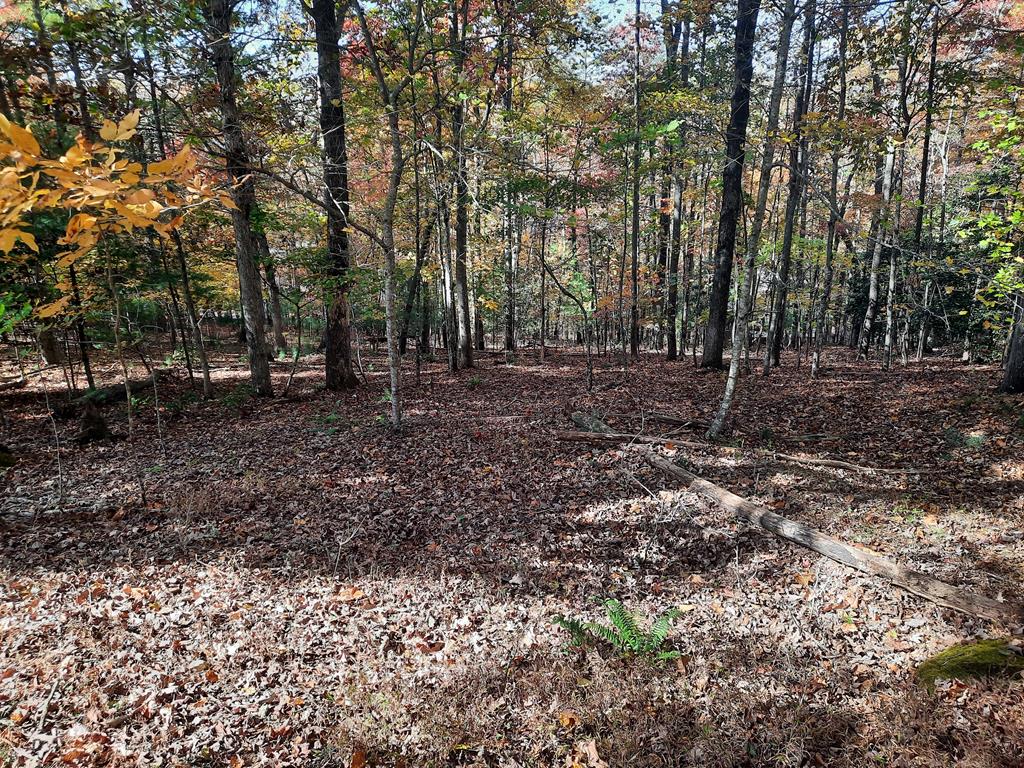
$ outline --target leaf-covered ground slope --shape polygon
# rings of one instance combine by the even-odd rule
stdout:
[[[151,396],[140,395],[133,439],[75,447],[76,424],[48,419],[41,387],[61,384],[45,377],[1,400],[10,428],[5,441],[20,461],[4,474],[0,512],[0,765],[477,766],[807,765],[1006,766],[1024,765],[1024,688],[1019,678],[917,685],[913,670],[929,655],[961,640],[1011,632],[942,609],[759,532],[738,530],[728,516],[656,475],[631,448],[560,442],[551,431],[568,427],[572,409],[597,413],[617,430],[700,440],[700,431],[655,422],[651,413],[706,420],[717,404],[723,375],[650,359],[628,369],[598,365],[596,394],[583,393],[583,360],[565,355],[508,366],[486,357],[477,371],[451,376],[435,363],[407,376],[407,429],[397,436],[380,423],[382,376],[356,393],[335,396],[318,390],[313,360],[285,400],[251,400],[238,367],[218,371],[216,401],[194,401],[180,379],[162,386],[159,430]],[[1024,402],[993,393],[997,371],[939,362],[889,374],[855,362],[838,365],[816,383],[794,368],[741,383],[728,443],[845,460],[864,465],[933,470],[921,475],[873,475],[774,462],[765,452],[667,449],[707,478],[848,540],[989,596],[1015,598],[1024,579]],[[647,618],[680,608],[669,644],[681,657],[661,664],[572,650],[554,615],[599,619],[610,596]],[[105,409],[114,431],[127,432],[123,404]],[[274,368],[279,391],[288,372]]]

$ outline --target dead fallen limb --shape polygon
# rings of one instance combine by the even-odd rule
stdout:
[[[608,415],[620,418],[665,424],[671,426],[683,428],[705,429],[709,426],[709,422],[696,419],[685,419],[674,415],[655,412],[645,412],[641,413],[616,413]]]
[[[0,391],[4,391],[14,389],[19,389],[25,387],[28,380],[24,375],[17,378],[0,383]]]
[[[969,593],[939,580],[900,565],[872,552],[851,546],[804,524],[781,516],[765,507],[750,501],[693,474],[652,450],[645,453],[645,460],[652,466],[673,478],[684,482],[689,490],[709,499],[747,523],[758,526],[780,537],[816,552],[859,571],[884,578],[909,591],[938,604],[964,613],[992,620],[1018,624],[1024,619],[1024,614],[1019,607]]]
[[[632,443],[656,445],[666,445],[695,446],[700,444],[683,441],[678,441],[668,438],[640,435],[634,435],[621,433],[567,430],[555,430],[554,435],[560,440],[576,442],[601,443]]]
[[[893,469],[862,466],[841,460],[824,458],[804,457],[756,448],[742,449],[734,447],[691,441],[679,440],[671,438],[611,432],[602,422],[584,414],[574,413],[572,417],[574,423],[588,431],[559,431],[555,433],[559,439],[571,441],[601,443],[636,443],[674,446],[707,450],[712,449],[735,453],[747,451],[763,456],[785,462],[842,469],[857,472],[884,474],[925,474],[932,471],[914,468],[899,468]],[[602,431],[591,428],[590,423],[604,427]]]
[[[28,378],[41,374],[47,371],[62,367],[59,365],[55,364],[53,365],[47,365],[21,374],[16,379],[0,382],[0,391],[12,389],[19,389],[25,387],[28,382]]]
[[[52,408],[53,414],[60,418],[72,418],[78,415],[88,402],[96,406],[102,406],[126,400],[129,392],[133,395],[144,390],[151,389],[154,384],[154,379],[157,383],[170,374],[170,369],[154,369],[151,375],[143,379],[128,382],[127,386],[124,382],[86,391],[83,395],[69,402],[57,404]]]

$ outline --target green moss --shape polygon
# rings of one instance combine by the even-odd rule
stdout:
[[[1008,639],[989,639],[955,646],[934,655],[921,664],[917,670],[917,678],[930,689],[934,687],[936,681],[942,679],[970,680],[988,676],[1011,676],[1024,670],[1024,658],[1019,647],[1012,646]]]

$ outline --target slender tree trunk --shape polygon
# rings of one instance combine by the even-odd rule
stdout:
[[[831,155],[829,202],[829,214],[825,246],[826,247],[822,291],[819,301],[815,324],[815,336],[811,367],[811,377],[818,377],[820,370],[822,352],[826,334],[826,327],[833,280],[833,260],[839,216],[838,183],[840,148],[838,145],[833,147]],[[847,64],[847,42],[849,22],[849,6],[843,5],[841,12],[838,73],[840,79],[837,117],[837,121],[841,126],[845,120],[846,110],[847,82],[846,70]]]
[[[927,348],[927,343],[930,330],[930,321],[931,281],[928,281],[925,286],[922,307],[922,317],[920,322],[917,348],[916,355],[916,361],[921,363]]]
[[[769,99],[766,122],[764,148],[760,165],[757,197],[748,237],[747,252],[757,255],[760,249],[760,242],[766,215],[768,198],[772,187],[771,183],[775,159],[775,145],[778,138],[780,111],[788,64],[793,26],[796,18],[795,0],[785,0],[782,16],[776,55],[774,77]]]
[[[504,254],[505,282],[504,345],[506,362],[510,364],[514,360],[516,328],[516,297],[515,284],[517,261],[515,210],[515,192],[510,180],[506,180],[503,185],[504,207]],[[513,107],[513,94],[512,71],[514,56],[514,36],[512,28],[514,16],[511,10],[503,9],[502,31],[499,42],[500,49],[498,54],[502,77],[502,105],[505,115],[510,115]],[[513,159],[517,160],[517,151],[510,139],[508,147]]]
[[[687,176],[680,172],[680,163],[676,162],[672,167],[671,228],[669,250],[666,305],[667,349],[666,356],[668,360],[676,360],[679,354],[679,347],[686,344],[679,344],[677,331],[679,310],[678,302],[679,286],[679,263],[682,240],[683,218],[683,193]],[[689,55],[692,21],[691,16],[688,12],[682,23],[681,49],[679,53],[680,86],[684,89],[688,88],[690,71]],[[685,137],[685,129],[681,126],[679,130],[679,145],[683,144]],[[669,44],[675,48],[674,40],[679,37],[679,33],[669,36]],[[662,0],[664,8],[668,0]],[[685,324],[682,332],[685,340]]]
[[[276,353],[284,353],[287,349],[287,344],[284,333],[284,322],[281,301],[280,289],[277,281],[275,265],[269,247],[269,242],[265,232],[257,232],[257,238],[260,248],[266,281],[268,288],[272,333],[274,338],[274,349]]]
[[[262,396],[273,395],[264,334],[264,311],[258,266],[259,249],[251,219],[256,210],[255,188],[241,126],[241,118],[237,104],[237,86],[234,61],[234,52],[230,38],[232,10],[231,0],[210,0],[204,11],[207,24],[207,44],[218,81],[226,167],[232,185],[231,194],[235,207],[231,212],[236,244],[236,257],[247,342],[251,382],[256,394]]]
[[[634,129],[632,152],[631,258],[631,293],[630,316],[630,353],[633,358],[639,358],[640,341],[638,284],[640,241],[640,191],[641,177],[640,172],[641,150],[641,97],[640,74],[641,39],[641,0],[635,0],[634,31],[633,89]]]
[[[452,140],[455,156],[455,287],[459,343],[463,366],[471,369],[474,365],[474,354],[472,320],[469,296],[468,260],[469,190],[466,167],[464,124],[464,102],[457,97],[452,108]],[[453,76],[457,82],[462,78],[466,51],[466,28],[468,21],[469,0],[452,0],[450,36],[450,46],[453,53]]]
[[[805,31],[801,62],[801,72],[793,116],[793,138],[790,143],[789,162],[789,176],[782,243],[764,367],[764,375],[779,364],[784,333],[787,295],[797,212],[804,194],[808,161],[808,146],[803,130],[803,121],[812,88],[815,39],[815,1],[810,0],[807,7]]]
[[[876,156],[875,195],[880,201],[878,209],[873,218],[873,223],[870,230],[873,235],[869,240],[871,251],[867,304],[858,345],[858,357],[866,361],[878,308],[880,265],[885,246],[887,235],[894,156],[894,152],[891,148],[884,150],[884,139],[880,139]]]
[[[752,286],[756,261],[756,250],[747,250],[745,261],[745,269],[737,276],[735,322],[733,327],[732,348],[729,370],[723,395],[719,408],[707,432],[708,439],[715,439],[722,430],[734,397],[741,361],[746,352],[748,341],[748,319],[753,295]],[[744,121],[740,138],[740,151],[736,162],[738,179],[731,182],[738,186],[737,197],[742,197],[742,179],[746,125]],[[745,10],[743,6],[744,0],[740,0],[740,19],[745,12],[753,17],[749,35],[752,44],[755,34],[759,0],[753,0],[751,9]],[[725,196],[729,181],[724,175],[723,180],[723,211],[728,209]],[[737,52],[740,48],[739,22],[737,28]],[[737,53],[737,78],[740,70],[740,57]],[[750,58],[746,59],[745,66],[750,67]],[[749,111],[749,82],[748,84],[747,98]],[[744,287],[744,279],[750,283],[749,287]],[[722,246],[720,229],[719,248]],[[735,237],[729,249],[734,247]],[[734,163],[730,162],[726,172]],[[736,112],[735,102],[732,112]],[[728,155],[731,161],[732,156],[731,151]]]

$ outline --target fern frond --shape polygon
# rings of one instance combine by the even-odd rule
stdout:
[[[590,639],[587,626],[579,620],[558,615],[553,618],[553,623],[565,629],[570,635],[570,639],[572,647],[580,647],[586,645]]]
[[[602,639],[608,643],[617,651],[621,651],[627,647],[624,637],[613,629],[594,622],[589,622],[585,624],[586,629],[596,637]]]
[[[678,609],[672,609],[659,616],[651,627],[647,637],[648,649],[653,652],[661,648],[667,638],[669,632],[673,621],[682,614]]]
[[[609,620],[621,635],[624,646],[635,652],[643,652],[644,636],[637,625],[635,617],[617,600],[612,599],[605,602]]]

